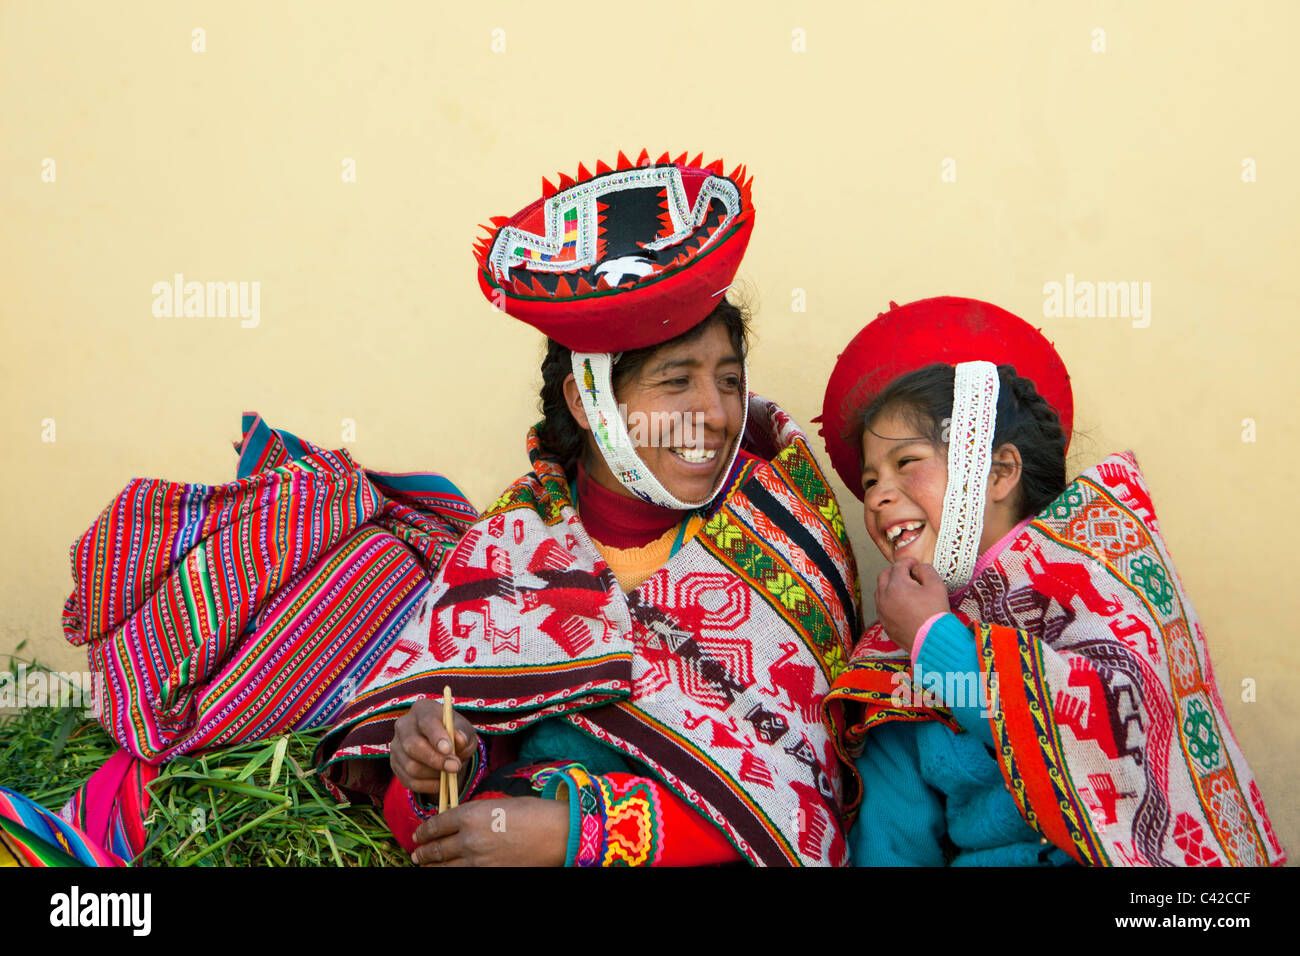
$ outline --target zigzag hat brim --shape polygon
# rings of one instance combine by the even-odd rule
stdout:
[[[494,305],[573,350],[584,352],[617,352],[661,344],[691,329],[711,313],[734,279],[753,229],[752,179],[740,165],[728,176],[721,160],[705,165],[702,155],[687,163],[685,153],[672,161],[666,153],[653,163],[644,149],[635,163],[620,151],[617,169],[598,162],[594,174],[580,164],[576,179],[561,174],[559,189],[544,179],[542,197],[510,217],[494,217],[474,249],[481,289]]]

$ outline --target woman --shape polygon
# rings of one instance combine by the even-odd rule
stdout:
[[[775,405],[748,395],[745,367],[746,331],[741,311],[724,299],[753,227],[753,207],[742,171],[643,153],[637,160],[580,172],[513,217],[499,219],[479,248],[479,281],[490,300],[548,335],[540,422],[527,438],[532,472],[515,482],[465,535],[389,656],[377,664],[320,756],[327,775],[340,790],[383,799],[387,818],[416,862],[432,864],[509,863],[595,865],[723,863],[840,864],[846,861],[839,765],[819,707],[858,629],[855,568],[836,505],[801,433]],[[421,796],[437,792],[441,771],[455,772],[472,799],[455,810],[433,816]],[[456,739],[448,740],[435,699],[448,684],[456,702]]]
[[[880,621],[865,634],[827,701],[831,712],[848,707],[854,718],[840,743],[862,777],[861,816],[852,838],[854,860],[862,865],[1260,865],[1285,861],[1256,784],[1228,725],[1199,622],[1168,556],[1144,480],[1131,453],[1112,455],[1067,484],[1065,462],[1074,404],[1061,358],[1039,332],[1003,309],[971,299],[939,298],[893,307],[864,329],[842,354],[827,389],[822,428],[835,468],[863,500],[867,531],[892,566],[879,576],[875,598]]]

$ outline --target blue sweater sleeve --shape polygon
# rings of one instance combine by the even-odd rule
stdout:
[[[920,681],[922,687],[935,693],[942,702],[951,709],[956,720],[965,730],[990,747],[995,747],[980,681],[980,670],[973,636],[957,616],[949,613],[939,618],[931,625],[916,660],[916,670],[921,672]],[[927,675],[938,675],[932,684]]]
[[[864,754],[854,763],[863,779],[863,798],[859,819],[850,836],[852,860],[856,866],[942,866],[945,862],[940,840],[946,829],[946,821],[940,799],[921,777],[917,739],[918,726],[915,722],[892,721],[876,728],[868,734]]]

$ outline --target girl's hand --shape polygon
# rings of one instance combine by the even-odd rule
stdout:
[[[920,626],[934,614],[950,611],[947,588],[942,578],[930,564],[921,564],[913,558],[904,558],[886,569],[878,576],[875,597],[878,619],[893,642],[910,653]]]
[[[477,734],[472,725],[459,713],[453,712],[455,735],[454,745],[443,725],[443,703],[439,700],[421,699],[395,723],[393,740],[390,747],[390,765],[394,773],[405,787],[416,793],[438,794],[441,770],[457,773],[461,777],[478,745]]]
[[[414,840],[418,845],[411,857],[418,865],[449,866],[560,866],[564,864],[568,838],[569,807],[566,801],[528,797],[474,800],[429,818],[415,831]]]

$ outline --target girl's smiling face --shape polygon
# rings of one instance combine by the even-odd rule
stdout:
[[[865,522],[868,533],[884,557],[892,563],[903,557],[910,557],[922,563],[932,565],[947,484],[946,449],[936,446],[903,416],[888,408],[864,431],[862,451],[864,466],[862,476]]]

